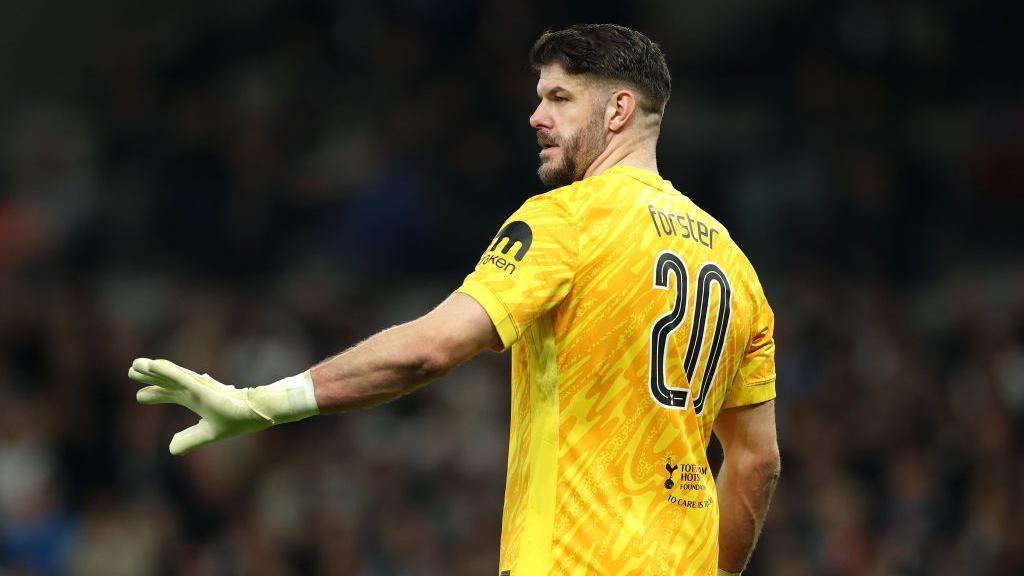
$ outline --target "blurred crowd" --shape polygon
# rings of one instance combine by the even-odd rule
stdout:
[[[166,357],[235,385],[258,385],[291,375],[385,327],[421,315],[459,284],[506,215],[542,188],[535,175],[537,145],[527,120],[537,97],[525,54],[540,31],[578,21],[617,21],[645,31],[665,48],[676,81],[658,152],[662,174],[725,223],[756,266],[777,316],[778,414],[784,473],[749,575],[1004,575],[1024,572],[1024,277],[1020,238],[1024,199],[1024,103],[1018,65],[1020,7],[997,3],[858,0],[614,4],[489,1],[347,3],[275,0],[153,4],[115,0],[95,9],[67,0],[0,6],[4,78],[0,98],[0,574],[240,574],[471,575],[496,573],[508,427],[508,356],[487,353],[410,397],[373,410],[308,420],[171,458],[166,443],[193,418],[179,407],[139,407],[126,371],[134,356]]]

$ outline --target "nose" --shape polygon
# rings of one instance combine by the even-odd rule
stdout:
[[[546,111],[544,105],[544,101],[542,100],[534,111],[529,120],[531,126],[535,129],[546,128],[550,129],[553,128],[550,115]]]

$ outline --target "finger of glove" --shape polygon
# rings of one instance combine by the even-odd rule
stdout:
[[[191,372],[167,360],[160,359],[152,361],[149,365],[150,370],[148,372],[152,375],[163,378],[174,385],[194,391],[205,387],[195,380]]]
[[[158,385],[141,388],[136,394],[137,402],[144,405],[148,405],[172,403],[182,404],[178,393]]]
[[[151,373],[156,376],[171,380],[178,385],[193,391],[198,391],[204,389],[216,391],[225,385],[212,378],[207,374],[199,374],[185,367],[176,364],[167,360],[160,359],[152,361],[149,366]]]
[[[152,375],[151,365],[153,361],[152,359],[141,357],[133,360],[131,368],[138,372]]]
[[[173,385],[166,380],[166,379],[138,371],[133,367],[129,369],[128,374],[129,379],[143,384],[167,387]]]
[[[210,443],[217,439],[212,428],[205,419],[201,419],[198,423],[175,434],[172,439],[169,445],[169,450],[172,455],[179,456],[183,455],[197,448]]]
[[[162,386],[174,389],[180,389],[183,385],[178,381],[160,374],[154,371],[154,361],[146,358],[138,358],[133,361],[132,366],[129,371],[129,378],[143,383]]]

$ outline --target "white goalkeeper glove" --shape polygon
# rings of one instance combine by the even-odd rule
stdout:
[[[205,373],[201,375],[166,360],[152,360],[138,357],[133,363],[128,373],[129,379],[148,385],[137,392],[137,402],[145,405],[171,403],[186,407],[201,417],[198,423],[175,434],[170,443],[169,450],[173,455],[183,455],[196,448],[221,439],[264,429],[276,424],[296,421],[319,413],[316,403],[309,371],[264,386],[240,389],[220,383]]]

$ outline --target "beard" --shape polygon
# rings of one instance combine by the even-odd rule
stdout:
[[[558,146],[561,153],[561,159],[551,159],[542,162],[538,169],[538,175],[543,184],[554,187],[562,187],[582,179],[590,166],[597,158],[603,149],[602,137],[602,116],[595,114],[589,121],[573,134],[563,139],[555,139],[544,136],[538,131],[538,142],[542,144],[546,142],[553,142]]]

